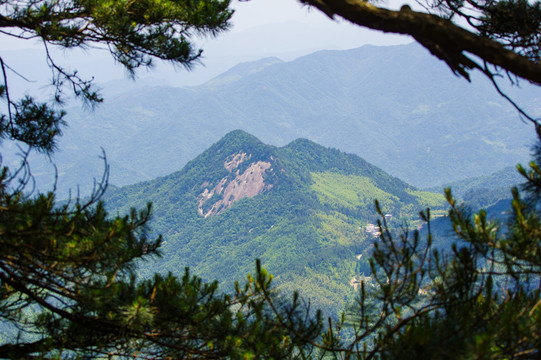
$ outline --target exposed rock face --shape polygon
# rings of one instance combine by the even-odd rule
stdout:
[[[231,160],[226,160],[224,163],[224,167],[230,172],[231,172],[247,159],[246,153],[241,153],[234,155]]]
[[[209,190],[207,184],[203,184],[204,190],[199,196],[198,213],[206,218],[212,215],[216,215],[232,206],[234,202],[245,197],[253,197],[268,189],[272,188],[272,184],[266,184],[264,180],[264,175],[267,169],[271,168],[271,162],[258,161],[252,163],[242,174],[237,169],[235,178],[228,181],[229,176],[222,178],[213,189]],[[238,153],[228,158],[224,163],[224,167],[231,173],[242,163],[252,157],[244,153]],[[202,206],[214,196],[221,196],[221,199],[215,202],[209,210],[205,211]]]

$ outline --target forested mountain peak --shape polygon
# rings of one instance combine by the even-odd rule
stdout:
[[[255,136],[243,130],[238,129],[229,132],[225,135],[210,148],[209,151],[213,151],[216,147],[220,153],[222,148],[228,152],[230,147],[240,150],[246,150],[247,148],[254,147],[267,146],[262,142]]]
[[[443,202],[443,196],[420,191],[400,180],[391,176],[357,156],[322,146],[310,140],[298,139],[283,147],[267,145],[240,129],[230,132],[186,165],[182,170],[158,179],[111,190],[104,199],[111,210],[126,213],[130,207],[140,207],[149,202],[153,202],[153,231],[164,235],[163,257],[154,265],[145,265],[142,274],[158,271],[170,271],[177,273],[187,265],[197,274],[208,280],[219,279],[224,287],[233,286],[233,279],[240,279],[252,270],[254,259],[261,259],[265,267],[275,275],[275,281],[285,291],[298,290],[313,302],[314,306],[334,312],[343,308],[347,300],[355,294],[351,280],[354,276],[368,271],[369,265],[361,264],[358,256],[367,252],[374,235],[364,230],[378,218],[373,204],[375,199],[379,200],[384,211],[394,217],[397,225],[403,220],[416,218],[417,212],[429,205],[437,209]]]

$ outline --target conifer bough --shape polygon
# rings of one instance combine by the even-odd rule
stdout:
[[[214,35],[228,28],[232,12],[229,8],[230,0],[121,0],[111,1],[101,0],[61,1],[57,0],[41,1],[0,1],[0,29],[4,33],[25,39],[40,38],[45,42],[70,48],[98,43],[108,45],[115,59],[132,71],[142,65],[149,65],[153,57],[171,61],[188,66],[200,55],[201,51],[195,49],[189,39],[193,35]]]

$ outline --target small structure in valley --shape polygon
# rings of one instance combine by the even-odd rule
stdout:
[[[377,237],[381,235],[381,232],[379,231],[379,227],[371,223],[368,223],[366,227],[366,232],[374,236],[375,237]]]

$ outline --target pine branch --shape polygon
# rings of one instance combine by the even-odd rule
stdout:
[[[30,354],[47,352],[49,350],[54,349],[54,345],[52,344],[51,339],[43,339],[30,343],[4,344],[0,346],[0,358],[5,359],[12,359],[33,358]]]

